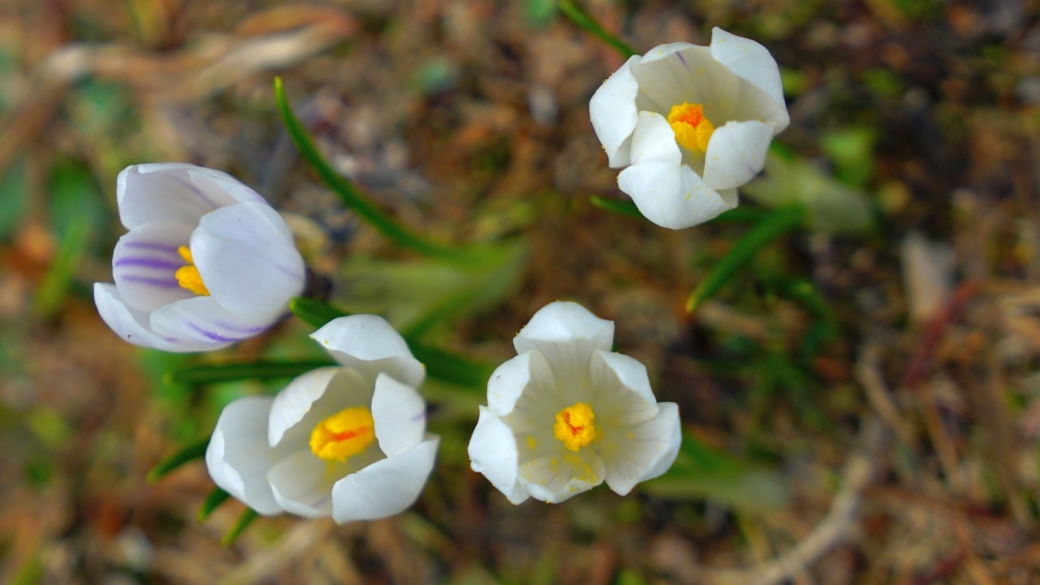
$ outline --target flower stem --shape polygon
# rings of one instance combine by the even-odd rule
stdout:
[[[613,34],[607,31],[590,15],[571,0],[560,0],[559,5],[560,11],[573,23],[581,29],[596,37],[622,54],[626,59],[638,54],[632,47]]]
[[[691,314],[706,300],[713,296],[739,269],[748,265],[758,252],[777,238],[803,225],[806,214],[802,206],[790,206],[771,214],[760,221],[738,241],[734,245],[726,255],[707,274],[691,294],[686,303],[686,311]]]
[[[468,260],[471,255],[469,249],[453,247],[425,239],[383,212],[349,180],[336,171],[323,157],[307,131],[295,115],[285,95],[283,84],[279,77],[274,77],[275,101],[285,128],[302,155],[322,179],[341,199],[345,205],[385,235],[400,245],[428,256],[454,260]]]

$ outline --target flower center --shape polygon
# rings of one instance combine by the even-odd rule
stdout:
[[[320,458],[327,461],[345,461],[348,457],[360,453],[374,441],[374,421],[371,411],[365,407],[353,407],[341,411],[319,422],[314,428],[311,434],[309,445],[313,453]]]
[[[180,246],[177,251],[180,256],[184,259],[186,265],[178,269],[175,273],[175,277],[181,287],[201,296],[209,296],[210,294],[208,290],[204,284],[200,274],[193,262],[191,251],[187,246]]]
[[[666,119],[675,133],[677,143],[681,146],[692,151],[706,152],[710,138],[715,129],[714,125],[703,115],[703,104],[692,104],[684,102],[680,105],[673,105]]]
[[[576,451],[589,444],[596,436],[594,422],[595,415],[590,405],[580,402],[564,408],[555,415],[554,435],[571,451]]]

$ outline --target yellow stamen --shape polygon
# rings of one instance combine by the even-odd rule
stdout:
[[[374,422],[371,411],[365,407],[355,407],[346,409],[319,422],[314,428],[311,434],[309,445],[313,453],[320,458],[327,461],[342,461],[365,450],[374,441]]]
[[[210,294],[204,283],[198,270],[194,265],[190,249],[186,246],[180,246],[177,251],[180,256],[184,259],[186,265],[178,269],[175,273],[175,277],[181,287],[201,296],[209,296]]]
[[[691,104],[683,101],[682,105],[673,105],[667,118],[667,120],[675,134],[677,143],[681,146],[692,151],[706,152],[710,138],[715,129],[714,125],[703,115],[703,104]]]
[[[595,428],[593,423],[595,416],[591,406],[586,403],[579,402],[565,408],[558,412],[555,416],[554,435],[571,451],[577,451],[588,444],[596,437]]]

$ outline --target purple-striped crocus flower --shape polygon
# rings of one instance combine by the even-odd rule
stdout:
[[[221,413],[206,452],[207,469],[217,485],[262,515],[275,515],[285,512],[306,517],[332,517],[337,523],[384,518],[404,511],[417,500],[434,466],[439,437],[426,433],[426,403],[416,389],[425,379],[425,367],[414,358],[403,338],[380,316],[356,315],[334,319],[310,336],[327,350],[341,366],[320,368],[297,377],[274,397],[246,397],[230,403]]]
[[[286,222],[261,196],[224,172],[182,163],[130,165],[117,178],[117,201],[121,223],[129,230],[116,244],[113,255],[114,284],[95,283],[94,296],[99,313],[108,326],[129,343],[172,352],[192,352],[218,349],[262,332],[286,313],[288,300],[303,291],[306,270]]]

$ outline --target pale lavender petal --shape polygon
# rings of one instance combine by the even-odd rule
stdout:
[[[227,310],[251,321],[270,321],[287,312],[287,302],[303,290],[305,270],[303,261],[281,216],[265,203],[248,201],[221,208],[204,216],[191,238],[191,252],[201,277],[210,294]]]
[[[192,229],[182,224],[166,222],[150,222],[138,226],[120,238],[113,252],[113,274],[116,285],[123,299],[136,310],[148,312],[173,302],[193,297],[193,293],[181,287],[175,277],[175,272],[186,264],[177,251],[178,246],[187,246]]]
[[[210,344],[193,342],[170,336],[162,336],[152,331],[148,325],[149,314],[128,307],[113,284],[96,283],[94,287],[95,302],[99,313],[104,322],[123,340],[134,345],[172,352],[192,352],[213,349]]]
[[[210,344],[210,349],[217,349],[256,335],[268,328],[274,322],[249,322],[227,311],[210,296],[199,296],[193,298],[181,300],[162,307],[151,314],[151,329],[160,335],[182,339],[197,344]]]
[[[222,206],[234,203],[235,199],[213,182],[206,185],[195,184],[189,173],[202,168],[184,163],[159,163],[129,166],[117,176],[117,200],[121,221],[129,230],[149,222],[165,222],[180,223],[193,229],[204,214]]]

